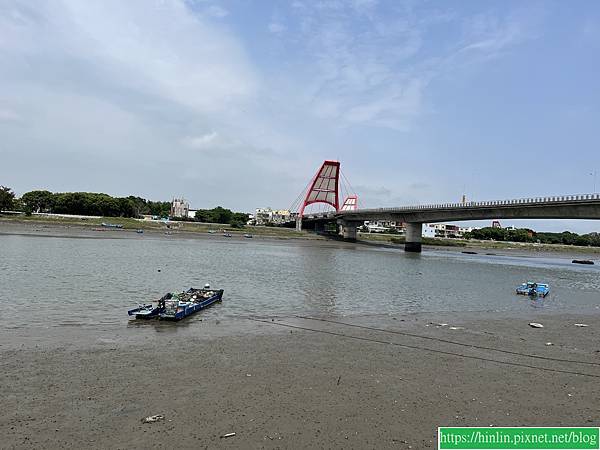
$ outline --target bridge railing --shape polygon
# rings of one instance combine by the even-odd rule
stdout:
[[[385,208],[361,209],[347,212],[345,213],[370,212],[386,212],[407,211],[430,210],[465,208],[498,207],[520,205],[524,206],[554,204],[568,202],[586,202],[592,200],[600,200],[600,194],[578,194],[574,195],[553,196],[543,197],[533,197],[514,199],[472,202],[443,203],[405,206]]]

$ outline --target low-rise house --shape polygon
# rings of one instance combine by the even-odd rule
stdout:
[[[296,219],[296,214],[288,210],[283,209],[277,210],[273,210],[270,208],[256,208],[254,216],[254,223],[257,225],[262,225],[273,224],[278,225],[292,221]]]

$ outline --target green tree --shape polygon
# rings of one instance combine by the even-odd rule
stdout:
[[[46,190],[34,190],[36,191],[31,191],[24,194],[21,199],[25,207],[29,208],[35,212],[52,212],[55,202],[55,194],[52,193]]]
[[[11,210],[13,207],[15,196],[14,192],[8,187],[0,186],[0,212],[3,210]]]
[[[212,209],[205,209],[197,210],[195,217],[197,221],[208,223],[213,223],[230,224],[234,218],[234,214],[231,210],[218,206]],[[248,215],[244,215],[240,216],[235,216],[236,222],[242,221],[244,217],[247,219],[242,222],[245,224],[247,220]],[[241,214],[240,212],[235,214]]]
[[[247,223],[249,219],[249,215],[245,213],[242,213],[236,212],[234,213],[233,213],[229,222],[233,227],[239,228],[243,228]]]
[[[213,223],[221,223],[226,224],[230,223],[233,216],[232,211],[219,206],[211,210],[212,220]]]

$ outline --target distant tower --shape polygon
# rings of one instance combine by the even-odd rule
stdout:
[[[461,199],[461,203],[464,204],[466,204],[466,194],[463,194]]]
[[[170,217],[187,217],[189,210],[189,203],[183,198],[174,198],[172,202],[170,213]]]

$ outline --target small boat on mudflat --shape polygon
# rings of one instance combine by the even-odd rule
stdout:
[[[135,316],[136,319],[154,319],[178,321],[199,311],[217,302],[222,301],[223,289],[212,289],[207,285],[200,289],[192,288],[180,293],[167,293],[159,300],[157,305],[149,304],[143,304],[135,308],[128,311],[128,316]]]
[[[571,263],[576,264],[593,265],[594,265],[594,262],[590,260],[579,260],[575,259],[571,261],[573,262]]]
[[[549,293],[550,289],[549,285],[545,283],[525,282],[516,288],[516,293],[522,295],[526,295],[534,297],[546,297]]]

